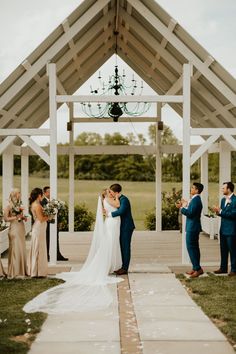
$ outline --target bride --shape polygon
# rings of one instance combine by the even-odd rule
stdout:
[[[107,217],[103,221],[103,211],[105,208],[107,212],[115,211],[120,206],[119,195],[114,199],[109,189],[107,189],[99,196],[98,201],[95,226],[92,241],[87,259],[79,272],[69,272],[57,274],[56,277],[65,280],[65,283],[52,288],[40,294],[25,305],[23,309],[27,313],[40,311],[52,314],[57,314],[76,311],[82,311],[97,310],[109,306],[113,300],[107,284],[117,283],[124,279],[109,274],[120,268],[122,264],[119,238],[120,232],[120,217],[112,218]]]

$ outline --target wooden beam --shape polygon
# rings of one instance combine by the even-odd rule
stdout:
[[[72,122],[77,123],[114,123],[113,119],[110,117],[98,118],[78,117],[74,117],[73,119],[72,117]],[[146,123],[149,122],[156,122],[157,118],[153,117],[121,117],[123,116],[119,117],[119,123],[130,122]]]
[[[46,136],[50,135],[50,130],[48,129],[25,129],[21,128],[23,129],[0,129],[0,136],[11,136],[22,135],[39,136]]]
[[[175,58],[164,48],[161,45],[155,37],[140,24],[140,22],[136,21],[134,17],[130,16],[125,10],[121,9],[120,14],[125,23],[127,22],[128,23],[130,28],[132,28],[132,33],[135,33],[144,40],[144,42],[148,43],[150,47],[154,48],[167,63],[173,67],[176,72],[181,73],[182,71],[182,64]]]
[[[176,96],[156,95],[141,96],[123,95],[117,96],[109,95],[105,96],[83,95],[77,96],[79,95],[58,95],[57,94],[56,99],[58,103],[73,102],[128,102],[147,102],[151,103],[158,102],[176,102],[180,103],[183,102],[183,96],[181,95]]]
[[[52,44],[48,50],[32,65],[31,69],[25,72],[0,98],[0,109],[2,109],[22,88],[43,68],[47,62],[51,60],[68,42],[70,40],[90,22],[96,15],[100,11],[107,5],[110,0],[101,0],[95,2],[77,21],[73,24],[68,32],[63,34],[56,42]]]
[[[177,24],[177,21],[175,19],[171,18],[169,24],[168,23],[168,28],[170,32],[173,32]],[[168,43],[168,41],[164,36],[161,42],[161,46],[165,49]],[[156,54],[156,59],[159,60],[160,60],[161,57],[159,53]],[[154,65],[153,68],[155,67],[155,64],[152,65]]]
[[[48,165],[50,164],[50,160],[48,154],[35,142],[30,138],[30,137],[21,135],[19,136],[34,152],[35,150],[36,154],[40,156]]]
[[[230,144],[233,149],[236,150],[236,140],[231,136],[233,135],[227,134],[223,133],[225,134],[222,134],[222,135],[226,141]]]
[[[29,108],[28,106],[20,115],[21,119],[16,115],[19,110],[21,110],[21,107],[26,105],[28,101],[32,101],[33,97],[38,95],[39,90],[40,86],[45,86],[48,82],[48,78],[45,73],[45,76],[41,77],[39,81],[28,90],[10,109],[1,119],[0,122],[0,127],[2,127],[9,122],[9,118],[15,119],[11,126],[13,128],[17,128],[20,123],[24,122],[31,113],[35,110],[35,106],[39,103],[37,102],[36,103],[32,102]],[[114,14],[114,9],[112,9],[102,18],[97,22],[85,33],[83,37],[78,40],[75,45],[77,51],[81,51],[83,57],[86,51],[82,50],[87,47],[87,42],[96,37],[98,32],[101,27],[105,25]],[[57,62],[57,71],[60,71],[72,58],[72,54],[69,50]],[[100,40],[105,40],[105,35],[109,36],[110,32],[108,32],[99,36],[99,40],[94,42],[101,45]],[[46,97],[48,96],[48,92],[40,94],[40,98]],[[88,58],[81,59],[81,64],[83,64],[82,60],[86,61]],[[93,41],[93,46],[96,47],[96,45]],[[38,101],[39,97],[37,97],[37,100]],[[41,105],[41,102],[38,104]]]
[[[190,141],[190,129],[191,107],[191,83],[192,65],[188,64],[183,64],[183,95],[184,99],[183,106],[183,159],[182,182],[182,195],[185,200],[189,200],[190,184]],[[189,258],[186,247],[185,219],[187,217],[182,216],[183,220],[182,225],[182,264],[189,264]]]
[[[193,64],[209,81],[212,84],[236,107],[236,95],[216,74],[204,65],[204,63],[179,39],[171,32],[169,30],[140,0],[127,0],[139,13],[142,16],[155,28],[183,55],[185,56],[185,58]]]
[[[153,75],[155,75],[155,68],[171,83],[175,82],[177,78],[176,77],[172,72],[168,70],[164,64],[163,64],[158,60],[156,58],[143,44],[130,33],[126,30],[124,26],[120,26],[120,35],[118,44],[122,49],[123,50],[127,50],[131,51],[131,48],[128,47],[128,43],[132,43],[132,47],[136,47],[134,48],[139,51],[141,57],[143,54],[147,60],[151,63],[152,63],[150,67],[148,69],[148,73],[146,70],[146,74],[153,79]],[[121,39],[121,38],[121,36],[127,40],[125,41]],[[126,45],[122,47],[122,41]]]
[[[214,142],[218,139],[220,135],[219,134],[217,135],[213,135],[208,138],[198,149],[197,151],[196,151],[192,154],[190,162],[191,162],[191,166],[205,153]]]
[[[0,144],[0,155],[11,145],[16,137],[17,136],[7,136]]]
[[[218,135],[218,136],[226,134],[231,135],[236,135],[236,128],[191,128],[191,135],[195,135],[199,136],[204,135],[202,136],[214,135]]]

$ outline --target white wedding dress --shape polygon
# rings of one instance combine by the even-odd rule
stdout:
[[[77,272],[69,272],[57,274],[56,277],[65,280],[65,283],[52,288],[40,294],[25,305],[23,309],[26,313],[42,311],[51,314],[60,314],[70,312],[78,312],[99,310],[110,305],[112,301],[112,295],[107,284],[118,283],[124,279],[108,274],[120,268],[122,264],[121,257],[119,237],[120,233],[120,217],[108,217],[103,221],[102,199],[99,196],[95,225],[92,242],[90,248],[88,256],[81,270]],[[104,208],[109,212],[117,210],[110,205],[106,199],[103,200]]]

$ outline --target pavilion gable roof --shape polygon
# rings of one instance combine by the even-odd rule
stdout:
[[[117,40],[117,54],[159,94],[180,94],[182,90],[182,65],[190,61],[193,65],[193,75],[191,85],[191,126],[196,127],[236,127],[236,80],[154,0],[84,0],[81,5],[72,12],[0,85],[0,128],[40,127],[47,119],[49,114],[47,63],[52,62],[56,63],[57,69],[57,88],[59,94],[72,94],[102,65],[115,53],[115,45],[116,41],[115,30],[119,32]],[[182,115],[182,104],[170,104],[176,112]]]

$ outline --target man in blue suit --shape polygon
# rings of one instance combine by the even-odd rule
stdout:
[[[114,184],[109,187],[111,192],[114,197],[119,195],[120,207],[109,215],[108,216],[114,217],[121,216],[120,235],[120,242],[122,261],[122,268],[114,272],[119,275],[127,274],[129,266],[131,255],[131,240],[133,231],[135,227],[131,211],[130,203],[128,198],[120,193],[121,193],[122,188],[120,184]]]
[[[192,198],[189,204],[184,200],[182,199],[181,203],[177,204],[177,207],[181,208],[181,213],[186,216],[186,243],[187,249],[192,265],[192,270],[186,273],[192,278],[195,278],[203,274],[203,270],[200,265],[200,258],[199,237],[199,233],[202,231],[200,218],[201,218],[202,207],[202,203],[200,195],[203,190],[204,186],[200,183],[194,182],[191,188],[191,194]]]
[[[220,236],[220,243],[221,261],[220,268],[213,273],[217,274],[223,274],[228,272],[228,256],[230,253],[231,267],[231,272],[227,275],[232,276],[236,276],[236,197],[233,192],[234,192],[234,184],[231,182],[225,182],[222,189],[224,197],[222,198],[220,207],[215,207],[213,208],[217,215],[221,217]]]

